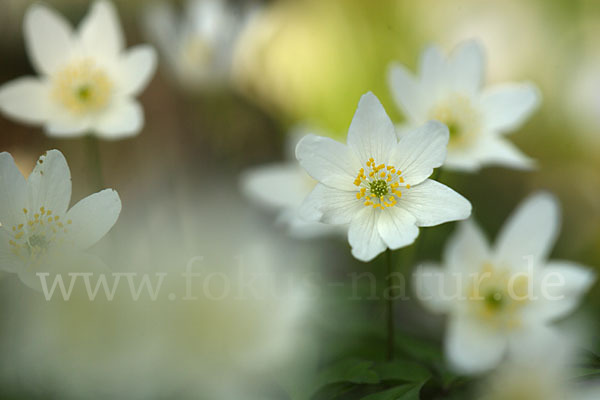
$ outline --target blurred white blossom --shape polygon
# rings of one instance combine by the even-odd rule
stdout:
[[[311,176],[319,182],[301,206],[301,216],[307,219],[337,225],[349,224],[348,238],[354,257],[363,261],[369,261],[387,248],[396,249],[412,244],[420,232],[418,226],[434,226],[445,222],[467,218],[471,212],[471,205],[466,199],[446,186],[427,178],[442,164],[445,157],[449,131],[443,124],[433,121],[411,130],[398,141],[393,124],[376,96],[370,92],[362,96],[348,132],[347,146],[329,138],[312,135],[305,136],[297,146],[296,155],[301,164]]]
[[[501,231],[494,248],[490,248],[484,235],[472,221],[464,222],[448,243],[443,254],[443,269],[435,264],[427,263],[419,267],[415,275],[415,290],[425,306],[432,312],[448,314],[449,319],[446,337],[446,352],[449,362],[458,370],[465,373],[475,373],[491,369],[500,363],[507,354],[526,353],[531,343],[553,333],[552,322],[569,314],[577,307],[582,297],[595,280],[594,274],[588,269],[570,261],[547,261],[548,257],[558,235],[560,223],[559,206],[555,197],[542,192],[527,199],[508,220]]]
[[[226,0],[188,0],[182,15],[178,15],[170,3],[160,2],[149,5],[144,15],[144,27],[147,35],[158,47],[165,59],[167,67],[184,90],[196,90],[221,87],[229,83],[233,51],[240,33],[258,9],[248,4],[235,7]]]
[[[437,120],[448,126],[450,137],[448,145],[448,156],[443,166],[450,169],[475,171],[485,165],[500,165],[513,168],[530,168],[535,164],[503,136],[517,129],[536,108],[540,102],[540,96],[535,86],[529,83],[495,85],[484,88],[485,60],[482,46],[476,41],[467,41],[456,47],[448,58],[438,47],[430,46],[423,53],[420,61],[419,75],[415,76],[402,65],[394,63],[390,68],[388,78],[393,97],[406,118],[406,124],[398,130],[401,136],[404,128],[418,126],[431,119]]]
[[[345,233],[345,227],[337,227],[313,221],[308,221],[300,216],[300,207],[303,201],[314,188],[317,183],[298,163],[291,153],[288,161],[267,164],[245,170],[240,179],[240,184],[245,195],[258,204],[279,211],[277,222],[287,228],[292,236],[302,238],[309,238],[334,234]],[[298,142],[298,138],[313,130],[306,127],[298,127],[293,129],[289,141],[291,146],[294,150]]]
[[[11,155],[5,152],[0,153],[0,231],[0,270],[17,274],[25,284],[40,291],[40,280],[35,274],[39,272],[57,272],[65,261],[82,257],[79,251],[88,249],[106,235],[118,219],[121,209],[121,201],[115,190],[107,189],[83,199],[68,210],[71,197],[71,180],[69,168],[62,153],[56,150],[51,150],[41,157],[27,180],[18,170]]]
[[[34,4],[27,10],[24,20],[24,32],[28,55],[39,77],[22,77],[4,84],[0,89],[0,110],[8,116],[25,123],[43,125],[48,136],[73,137],[91,133],[105,139],[118,139],[139,134],[144,122],[143,110],[135,98],[145,87],[154,73],[156,58],[153,48],[143,44],[125,52],[123,35],[115,8],[111,2],[98,0],[93,5],[76,32],[64,17],[44,5]]]

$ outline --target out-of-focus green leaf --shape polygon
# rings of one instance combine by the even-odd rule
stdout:
[[[332,383],[345,382],[360,384],[374,384],[379,383],[380,379],[376,372],[372,368],[374,363],[369,361],[354,359],[345,359],[334,364],[328,367],[319,375],[318,382],[318,388]]]
[[[403,360],[395,360],[395,361],[378,364],[374,368],[381,380],[397,380],[411,382],[422,383],[429,379],[431,375],[428,369],[422,365],[415,362]]]
[[[362,398],[361,400],[419,400],[419,395],[422,384],[407,384],[399,386],[380,392],[369,395]]]

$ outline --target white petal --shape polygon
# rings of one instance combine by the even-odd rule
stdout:
[[[40,123],[48,118],[49,108],[49,97],[50,95],[48,85],[39,79],[28,77],[22,77],[4,84],[0,88],[0,109],[9,116],[25,123]]]
[[[51,9],[41,4],[34,4],[28,9],[24,18],[24,33],[29,56],[36,70],[41,74],[50,75],[65,62],[70,57],[73,46],[73,33],[70,25],[65,18]]]
[[[419,68],[420,73],[419,73],[422,84],[421,89],[428,97],[435,98],[444,87],[448,77],[447,64],[445,56],[441,49],[436,46],[429,46],[422,52]]]
[[[356,199],[356,193],[340,190],[326,186],[322,184],[317,184],[313,190],[301,205],[299,213],[301,217],[308,221],[319,221],[331,224],[347,224],[354,218],[361,209],[366,208],[361,201]]]
[[[480,269],[484,262],[489,261],[490,255],[490,251],[488,243],[484,234],[473,220],[468,220],[459,224],[458,227],[448,241],[444,250],[444,261],[450,271],[459,272],[467,274]]]
[[[22,223],[26,220],[23,213],[23,208],[27,207],[27,185],[25,179],[16,166],[12,156],[6,152],[1,152],[0,156],[0,222],[7,230]]]
[[[380,214],[377,227],[381,237],[388,247],[393,250],[410,245],[414,242],[420,231],[415,224],[416,220],[412,214],[398,206],[394,206],[381,210],[377,210]]]
[[[18,271],[23,266],[23,262],[19,260],[17,256],[12,253],[10,244],[9,243],[13,238],[9,231],[3,227],[0,227],[0,272],[5,272],[14,273]]]
[[[306,135],[298,144],[296,148],[296,156],[303,168],[315,179],[323,184],[343,190],[356,191],[357,189],[354,182],[359,171],[361,165],[352,151],[346,146],[329,138],[312,135]]]
[[[131,137],[137,135],[143,127],[144,119],[143,109],[135,99],[121,98],[115,100],[106,111],[98,120],[95,127],[97,134],[104,139],[113,140],[121,139]]]
[[[450,56],[450,65],[452,72],[453,86],[455,90],[468,93],[473,96],[478,93],[483,83],[485,62],[483,49],[480,43],[474,40],[471,40],[458,45],[452,52]]]
[[[94,54],[109,57],[114,59],[124,47],[124,39],[117,12],[112,2],[103,0],[99,0],[93,4],[88,14],[82,22],[79,29],[82,42],[86,49]]]
[[[502,335],[501,331],[482,325],[479,321],[467,316],[460,315],[450,318],[445,346],[446,350],[446,354],[450,363],[458,372],[466,374],[475,374],[487,371],[498,365],[501,361],[507,349],[507,338]]]
[[[51,211],[54,215],[63,216],[68,208],[71,196],[71,174],[65,158],[61,152],[57,150],[50,150],[40,157],[34,169],[28,178],[27,182],[29,201],[29,213],[38,213],[41,207]]]
[[[478,142],[476,149],[473,150],[473,154],[482,165],[497,165],[510,168],[527,170],[535,168],[536,163],[535,161],[524,154],[513,144],[503,137],[498,137],[494,135],[489,135]]]
[[[538,89],[532,83],[525,83],[523,84],[504,84],[495,86],[485,90],[482,97],[481,104],[484,115],[485,124],[487,129],[498,132],[507,132],[517,129],[535,110],[541,102],[541,96]]]
[[[258,203],[264,204],[270,207],[278,208],[287,207],[298,208],[302,202],[314,187],[317,183],[310,178],[302,168],[295,163],[277,163],[253,168],[244,172],[241,177],[240,181],[244,194]]]
[[[90,116],[77,116],[63,110],[58,109],[58,107],[52,107],[52,111],[48,121],[45,126],[45,130],[48,136],[60,138],[70,138],[79,137],[89,133],[92,127]]]
[[[443,124],[437,121],[429,121],[423,125],[405,132],[401,137],[399,143],[395,145],[390,156],[390,163],[398,169],[402,171],[402,176],[407,184],[414,185],[421,183],[432,174],[434,168],[440,167],[445,160],[449,135],[448,128]]]
[[[517,269],[526,268],[531,257],[534,265],[541,261],[545,260],[556,240],[560,226],[560,208],[557,200],[553,195],[546,193],[538,193],[527,198],[512,214],[501,230],[496,243],[496,257],[498,263],[508,265]]]
[[[154,74],[156,67],[157,59],[155,49],[148,45],[141,45],[132,48],[122,57],[121,66],[123,74],[122,81],[122,85],[121,89],[125,95],[137,96],[147,85]]]
[[[398,143],[393,124],[379,100],[373,93],[369,92],[362,96],[359,103],[349,129],[347,142],[349,147],[356,153],[361,163],[366,163],[372,156],[377,163],[387,163],[390,150]]]
[[[537,321],[546,322],[558,319],[564,317],[573,312],[580,302],[583,296],[593,284],[595,281],[595,275],[591,269],[585,267],[569,261],[551,261],[547,265],[540,273],[540,289],[537,300],[532,301],[528,309],[529,317]]]
[[[66,218],[73,221],[69,228],[69,235],[75,245],[82,249],[87,249],[104,237],[117,221],[121,210],[121,202],[118,193],[111,189],[107,189],[83,199],[74,206],[69,211]]]
[[[456,284],[446,272],[436,264],[425,263],[417,267],[413,275],[413,287],[416,295],[421,304],[431,312],[436,313],[446,313],[452,310],[453,306],[452,296],[456,294]]]
[[[388,81],[392,95],[397,105],[402,111],[407,120],[420,122],[423,118],[423,111],[421,105],[421,98],[423,94],[421,91],[417,80],[405,66],[394,62],[389,68],[388,73]]]
[[[348,239],[351,246],[353,256],[359,260],[366,262],[371,260],[386,249],[386,245],[380,236],[378,229],[378,219],[380,215],[379,210],[374,210],[370,207],[363,207],[363,209],[357,214],[350,224],[348,234]]]
[[[399,206],[407,210],[416,217],[417,222],[417,226],[435,226],[446,222],[466,219],[470,216],[472,208],[470,202],[461,195],[444,185],[436,181],[430,180],[426,181],[407,190],[403,190],[402,195],[398,203]]]

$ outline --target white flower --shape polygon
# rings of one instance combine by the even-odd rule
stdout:
[[[303,201],[310,193],[317,183],[295,160],[268,164],[249,169],[242,174],[240,181],[244,194],[258,204],[280,211],[276,221],[286,227],[292,236],[300,238],[310,238],[332,234],[345,233],[345,229],[318,222],[305,220],[300,214],[300,208]],[[308,128],[304,127],[294,128],[291,134],[292,139],[289,141],[295,150],[300,132],[304,135]]]
[[[177,16],[171,4],[163,2],[154,4],[148,8],[144,16],[145,29],[148,35],[157,45],[164,56],[171,73],[179,82],[183,88],[189,90],[219,87],[228,82],[231,68],[233,49],[240,31],[246,24],[253,13],[251,8],[240,7],[238,11],[225,0],[189,0],[182,16]]]
[[[398,142],[393,124],[378,99],[371,92],[362,96],[348,132],[347,146],[328,138],[310,135],[301,140],[296,149],[297,158],[310,175],[319,182],[302,205],[301,214],[307,219],[333,224],[350,224],[348,238],[354,256],[363,261],[371,260],[387,248],[396,249],[413,243],[419,233],[418,226],[434,226],[445,222],[467,218],[471,211],[471,205],[466,199],[449,188],[435,181],[427,179],[435,168],[440,166],[444,161],[448,139],[448,130],[443,124],[433,121],[410,131]]]
[[[574,373],[569,367],[574,364],[574,351],[573,344],[562,338],[553,336],[549,337],[538,338],[532,343],[526,358],[513,359],[505,363],[487,379],[479,388],[479,393],[475,398],[479,400],[512,400],[516,399],[537,400],[590,400],[600,398],[600,387],[597,383],[585,385],[572,380]]]
[[[45,271],[72,250],[85,250],[100,240],[114,225],[120,213],[121,207],[120,198],[115,191],[108,189],[87,197],[68,210],[71,197],[71,181],[69,168],[62,153],[56,150],[51,150],[40,157],[35,167],[27,180],[20,173],[9,153],[0,153],[0,237],[0,270],[18,274],[23,282],[33,288],[39,288],[40,281],[36,275],[37,272]]]
[[[418,77],[413,76],[403,65],[393,64],[390,68],[388,77],[393,97],[405,116],[409,127],[421,125],[428,120],[435,119],[447,125],[450,133],[450,139],[445,167],[458,170],[474,171],[485,165],[500,165],[513,168],[529,168],[533,166],[533,161],[523,154],[503,136],[517,129],[536,108],[540,102],[540,96],[536,87],[529,83],[497,85],[483,88],[485,62],[482,48],[475,40],[458,45],[447,59],[438,47],[429,47],[422,54]]]
[[[116,12],[111,2],[98,1],[93,4],[90,12],[80,25],[78,31],[74,31],[65,18],[45,6],[38,4],[31,6],[26,13],[24,21],[24,33],[29,57],[40,77],[23,77],[7,83],[0,88],[0,109],[7,115],[25,123],[43,125],[48,135],[60,137],[72,137],[93,133],[105,139],[117,139],[135,135],[142,129],[144,119],[143,111],[135,98],[147,84],[155,70],[156,58],[154,50],[146,45],[137,46],[125,53],[123,36]]]
[[[444,268],[429,264],[421,265],[415,275],[415,289],[424,305],[432,311],[449,315],[446,342],[447,358],[454,367],[463,373],[474,373],[494,368],[507,354],[527,351],[528,344],[548,332],[552,332],[551,322],[565,316],[575,309],[581,297],[594,281],[594,276],[590,271],[572,262],[564,261],[546,261],[558,234],[560,221],[558,203],[552,195],[542,193],[531,197],[521,205],[501,230],[495,248],[490,248],[483,233],[472,222],[465,222],[448,243],[444,253]]]

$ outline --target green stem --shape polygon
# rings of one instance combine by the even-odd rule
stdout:
[[[387,278],[387,287],[384,292],[386,303],[387,325],[387,360],[391,362],[394,358],[395,349],[394,348],[395,337],[394,312],[394,298],[392,294],[393,278],[393,272],[392,251],[389,249],[386,250]]]
[[[90,175],[94,174],[93,175],[94,185],[97,190],[101,190],[105,188],[103,178],[101,161],[101,157],[98,138],[91,134],[87,134],[84,138],[85,145],[88,164]]]

